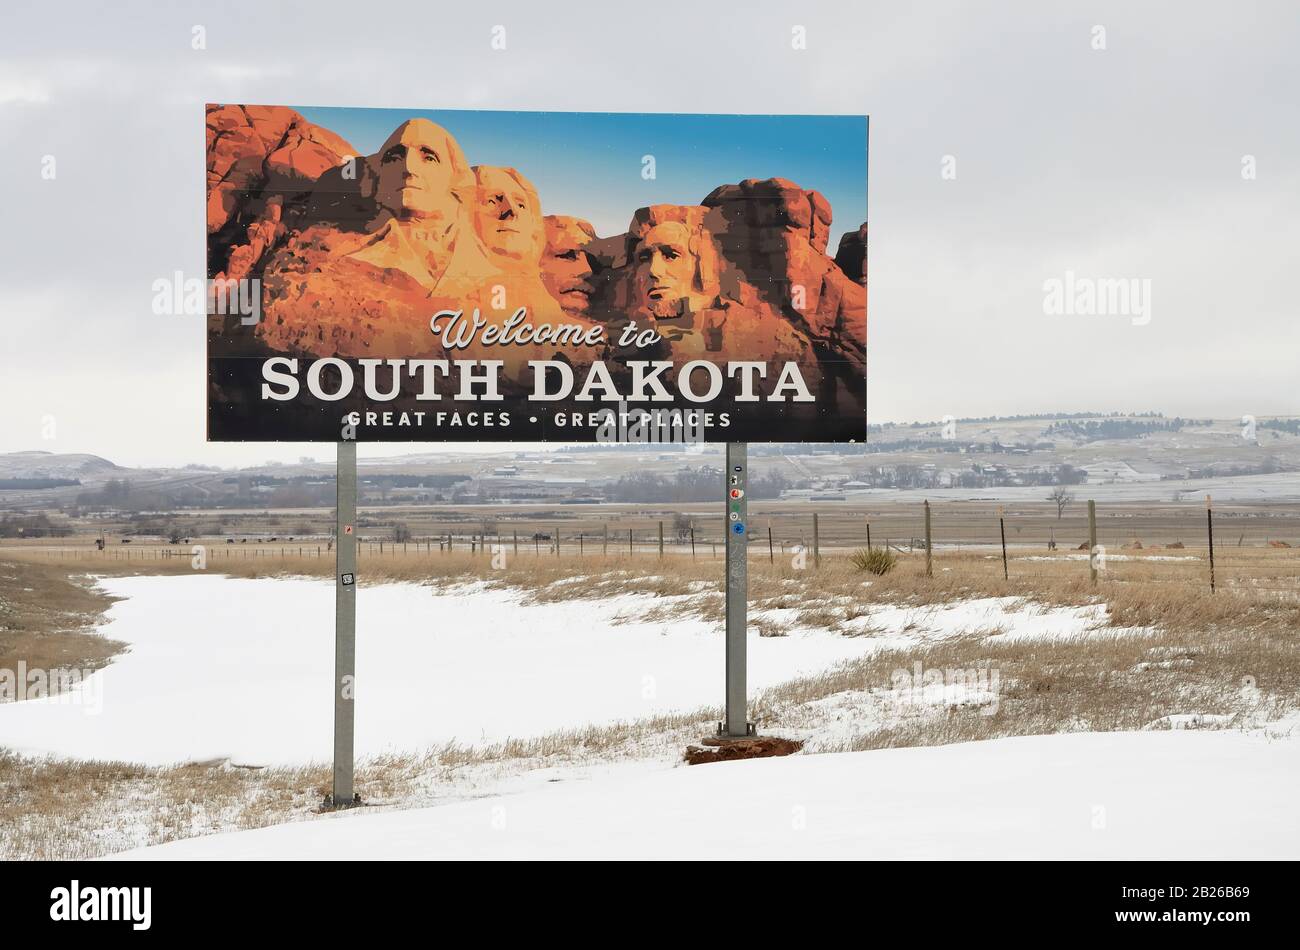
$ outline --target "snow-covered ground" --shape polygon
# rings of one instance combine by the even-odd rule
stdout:
[[[520,592],[467,584],[438,590],[410,583],[361,588],[358,604],[356,751],[361,757],[387,752],[416,752],[450,740],[472,745],[721,704],[725,650],[718,626],[696,619],[640,620],[660,600],[647,595],[522,605]],[[76,702],[77,697],[0,705],[0,745],[21,751],[161,764],[228,758],[235,764],[288,765],[328,760],[332,752],[333,586],[307,579],[243,579],[205,575],[104,578],[107,592],[124,599],[111,606],[103,632],[131,646],[84,686],[95,702]],[[855,637],[790,623],[787,636],[749,638],[749,685],[755,691],[820,671],[878,648],[971,633],[1038,638],[1080,636],[1105,621],[1100,607],[1046,608],[1012,598],[985,598],[952,604],[910,608],[876,606],[842,626]],[[774,617],[792,611],[754,611],[754,617]]]
[[[363,810],[252,831],[190,839],[114,857],[153,859],[226,858],[882,858],[1051,858],[1294,859],[1300,856],[1300,824],[1294,820],[1294,782],[1300,775],[1300,743],[1255,733],[1166,731],[1133,733],[1088,733],[1016,738],[945,746],[740,761],[646,773],[612,773],[587,780],[550,783],[516,794],[406,811]]]
[[[885,682],[776,708],[772,731],[805,741],[805,752],[788,758],[682,767],[682,731],[648,734],[620,751],[495,761],[410,775],[405,791],[362,810],[317,818],[299,807],[282,812],[290,824],[185,840],[130,856],[169,857],[1299,857],[1300,827],[1290,819],[1290,790],[1300,776],[1300,727],[1289,721],[1271,731],[1192,710],[1155,721],[1141,734],[1077,733],[926,748],[824,754],[886,725],[962,707],[972,715],[996,711],[1001,689],[996,670],[923,671],[918,660]],[[647,620],[666,601],[646,595],[536,603],[519,590],[394,584],[362,588],[358,608],[357,754],[418,753],[449,740],[472,745],[715,705],[720,698],[724,650],[718,624],[695,619]],[[100,708],[60,699],[0,704],[0,747],[77,757],[161,763],[229,758],[233,763],[288,765],[329,760],[332,727],[333,593],[330,583],[308,579],[241,579],[202,576],[105,578],[101,584],[116,597],[103,631],[131,647],[81,688]],[[1008,596],[908,607],[829,597],[750,613],[786,635],[749,638],[751,690],[818,673],[878,649],[914,645],[965,635],[1039,641],[1146,632],[1108,627],[1103,605],[1055,608]],[[105,829],[124,849],[152,839],[105,813]],[[839,618],[837,632],[811,625],[803,609]],[[197,832],[236,827],[201,816]]]
[[[1204,494],[1211,493],[1217,503],[1236,502],[1283,502],[1300,500],[1300,480],[1291,472],[1264,475],[1228,476],[1204,479],[1159,481],[1132,479],[1100,484],[1091,482],[1086,486],[1087,496],[1100,502],[1182,501],[1191,507],[1203,502]],[[1045,491],[1040,487],[1003,486],[990,488],[938,488],[896,489],[880,488],[843,491],[851,502],[906,502],[970,500],[992,502],[1024,502],[1045,500]]]
[[[1113,554],[1107,553],[1105,559],[1111,561],[1194,561],[1203,559],[1195,555],[1135,555]],[[1075,554],[1037,555],[1015,557],[1015,560],[1034,561],[1046,561],[1063,560],[1082,561],[1089,560],[1091,555],[1087,553]]]
[[[647,622],[636,619],[657,603],[649,595],[522,605],[520,592],[465,585],[439,590],[411,583],[361,588],[358,598],[356,748],[359,756],[395,751],[416,751],[451,740],[473,744],[722,704],[724,644],[714,626],[699,620]],[[0,745],[22,751],[157,763],[230,757],[236,764],[295,764],[328,760],[332,752],[333,586],[310,579],[237,579],[220,576],[104,578],[101,583],[110,594],[125,598],[111,607],[103,632],[131,646],[100,673],[103,710],[94,715],[91,704],[40,699],[0,706]],[[825,668],[871,649],[870,641],[807,631],[784,638],[750,638],[750,683],[757,689]]]

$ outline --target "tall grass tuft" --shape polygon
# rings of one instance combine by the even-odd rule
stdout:
[[[876,575],[883,575],[888,573],[896,566],[897,558],[893,553],[883,548],[873,548],[871,549],[859,549],[850,554],[850,562],[857,570],[869,572]]]

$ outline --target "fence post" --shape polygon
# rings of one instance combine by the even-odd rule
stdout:
[[[1207,528],[1209,551],[1210,581],[1210,586],[1212,595],[1216,590],[1215,580],[1214,547],[1211,497],[1208,493],[1206,496]]]
[[[1004,568],[1004,580],[1009,580],[1005,535],[1004,512],[1004,508],[1000,504],[998,511],[1001,541],[1002,557]]]
[[[773,537],[771,521],[769,520],[767,531],[769,550],[769,562],[774,564],[774,556]]]
[[[1090,580],[1094,585],[1098,579],[1097,560],[1097,550],[1095,508],[1095,500],[1089,499],[1088,504],[1089,538],[1089,552]]]
[[[516,555],[518,554],[519,546],[518,532],[516,528],[513,532],[513,551]]]
[[[868,552],[872,551],[871,530],[869,518],[866,522],[866,539]]]
[[[696,556],[695,541],[695,535],[693,523],[689,527],[690,533],[690,540],[692,560],[694,560]]]
[[[664,530],[663,521],[658,521],[658,552],[661,559],[664,555]]]
[[[633,530],[629,528],[628,532],[629,542],[629,554],[630,558],[634,553],[633,544]]]
[[[931,524],[931,513],[928,500],[924,500],[924,516],[926,571],[926,577],[932,577],[932,547]]]
[[[815,569],[820,567],[819,525],[818,513],[813,512],[813,543],[814,563]]]

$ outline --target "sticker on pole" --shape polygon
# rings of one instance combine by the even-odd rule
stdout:
[[[730,490],[730,497],[734,499],[741,499],[744,495],[744,489],[734,488]]]
[[[350,572],[346,572],[341,575],[340,579],[343,586],[351,586],[355,583],[354,574]]]
[[[741,535],[745,533],[745,527],[743,523],[735,523],[732,529],[734,534]]]
[[[344,535],[351,535],[353,532],[353,525],[346,525],[344,528]]]

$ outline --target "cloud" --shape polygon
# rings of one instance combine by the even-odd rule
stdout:
[[[50,92],[48,86],[41,82],[30,78],[0,76],[0,106],[16,104],[43,104],[48,102],[50,98]]]
[[[203,272],[203,136],[197,104],[217,98],[324,105],[614,111],[870,113],[871,249],[869,412],[873,421],[1083,408],[1154,409],[1193,415],[1296,411],[1300,308],[1291,278],[1300,219],[1300,132],[1292,90],[1300,86],[1300,23],[1290,2],[1260,3],[1241,13],[1208,3],[1090,4],[1086,9],[1039,3],[880,5],[752,3],[740,8],[680,0],[622,10],[498,3],[486,19],[479,9],[371,2],[359,18],[355,4],[321,0],[310,11],[241,0],[202,9],[149,7],[149,16],[127,16],[89,1],[8,10],[0,84],[0,195],[8,225],[0,239],[0,306],[6,329],[2,398],[32,412],[51,399],[87,442],[75,447],[140,459],[207,462],[304,454],[301,446],[203,446],[201,330],[151,315],[149,286],[157,276]],[[1042,282],[1065,272],[1153,280],[1152,324],[1045,317]],[[0,432],[0,449],[33,448],[27,422]],[[58,157],[57,181],[38,178],[44,154]],[[490,49],[492,25],[507,26],[507,50]],[[206,27],[207,50],[189,48],[194,21]],[[808,50],[789,46],[794,23],[807,26]],[[1255,181],[1240,177],[1242,155],[1258,161]],[[1098,23],[1108,30],[1104,52],[1088,42]],[[939,176],[945,154],[956,158],[956,180]]]

